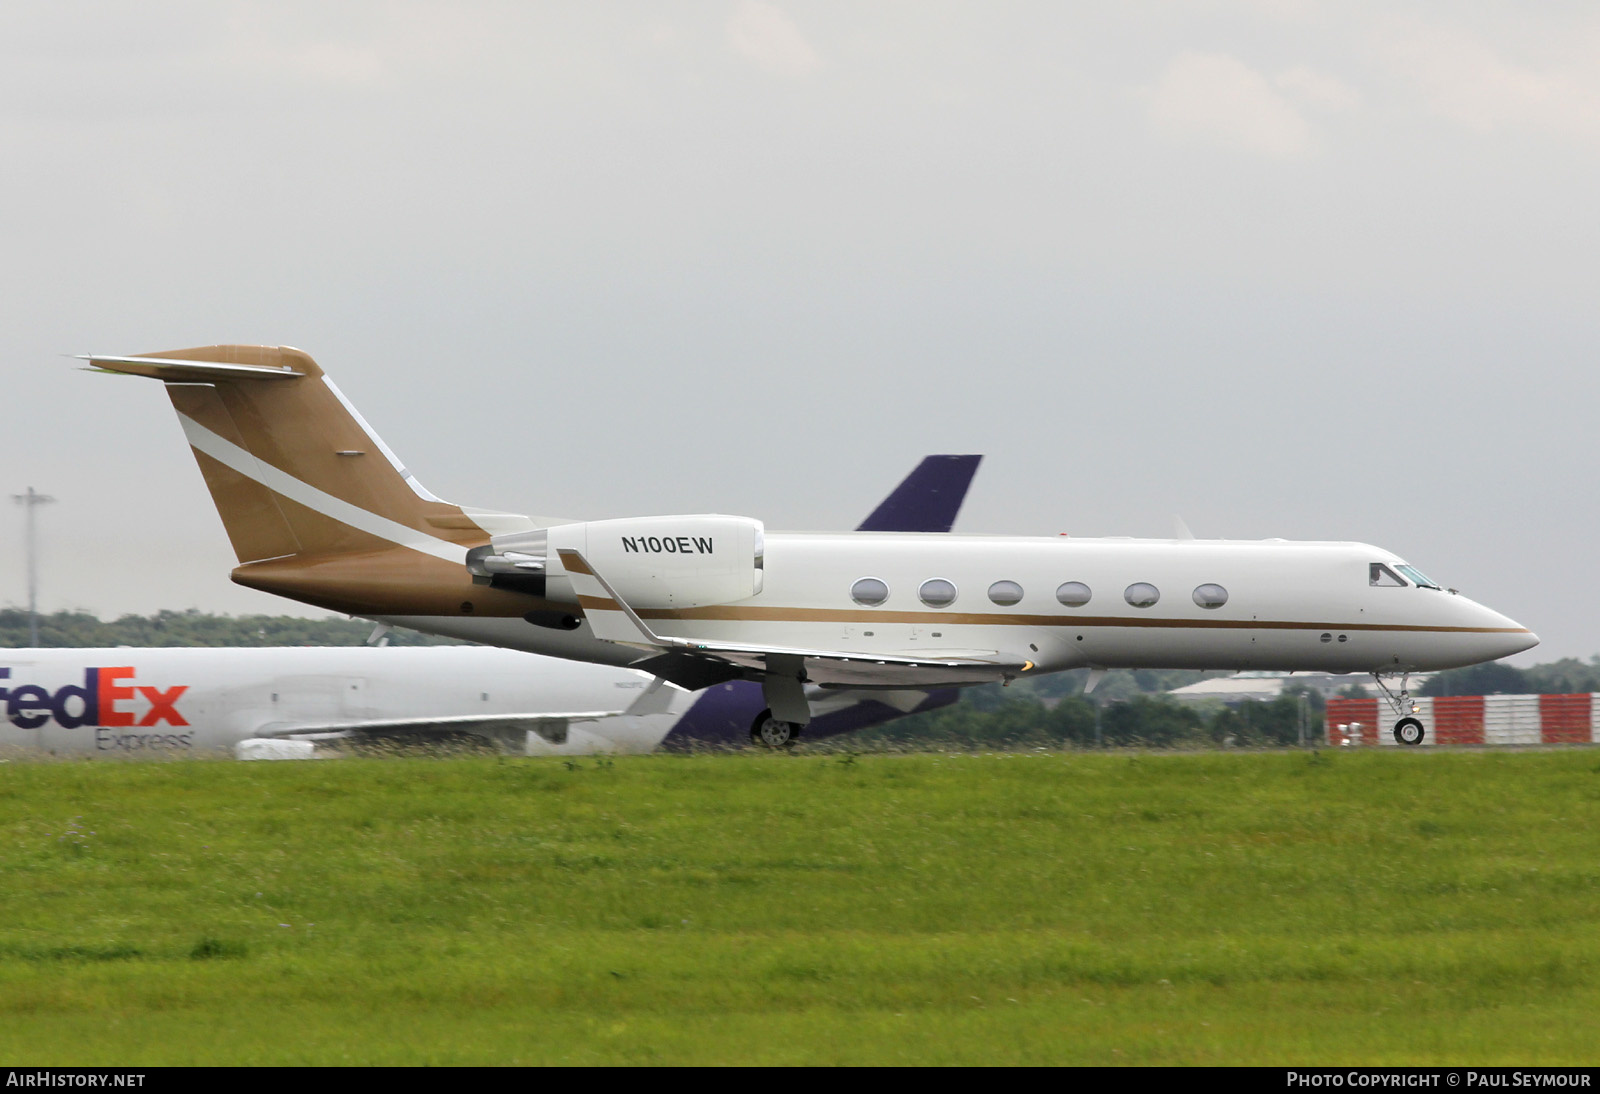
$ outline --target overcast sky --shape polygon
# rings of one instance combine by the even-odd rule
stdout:
[[[1200,536],[1372,541],[1538,631],[1545,642],[1518,663],[1600,653],[1593,572],[1600,329],[1600,9],[1593,4],[1272,0],[1068,2],[274,3],[50,1],[0,5],[0,358],[6,379],[0,441],[6,495],[34,487],[59,499],[41,511],[41,607],[115,614],[190,607],[238,613],[302,610],[228,582],[233,556],[159,384],[82,373],[62,353],[145,353],[224,341],[295,345],[312,353],[431,491],[464,504],[584,518],[711,510],[755,516],[774,529],[850,528],[924,452],[986,453],[957,531],[1165,536],[1178,512]],[[26,605],[22,506],[0,507],[0,604]]]

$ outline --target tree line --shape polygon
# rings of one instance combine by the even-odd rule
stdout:
[[[1436,674],[1417,693],[1427,696],[1508,694],[1560,694],[1600,692],[1600,654],[1585,662],[1572,657],[1522,669],[1500,662],[1491,662]]]
[[[359,646],[365,644],[374,631],[373,622],[339,617],[311,619],[285,615],[215,615],[192,609],[185,611],[164,610],[152,615],[126,615],[106,622],[87,612],[67,611],[39,615],[40,646],[52,648],[151,647]],[[0,648],[20,648],[29,645],[29,622],[26,610],[0,608]],[[437,637],[395,627],[386,634],[390,645],[462,644],[457,640]]]

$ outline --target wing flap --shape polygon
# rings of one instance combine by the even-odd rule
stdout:
[[[742,668],[710,656],[701,656],[678,650],[670,650],[647,659],[629,664],[629,668],[645,671],[687,690],[696,691],[721,683],[744,678],[746,674]]]

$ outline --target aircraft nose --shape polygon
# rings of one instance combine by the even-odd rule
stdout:
[[[1539,644],[1538,636],[1512,619],[1479,605],[1480,609],[1487,618],[1483,624],[1487,632],[1482,635],[1486,660],[1503,658],[1531,649]]]
[[[1495,654],[1496,659],[1513,655],[1533,648],[1539,644],[1540,640],[1537,635],[1524,628],[1521,634],[1502,634],[1503,646],[1502,651]]]

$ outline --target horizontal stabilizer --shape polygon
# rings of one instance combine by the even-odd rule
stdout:
[[[96,355],[75,355],[102,370],[149,377],[172,382],[211,382],[219,380],[260,379],[277,380],[303,378],[306,374],[287,365],[272,365],[199,361],[152,357]]]

